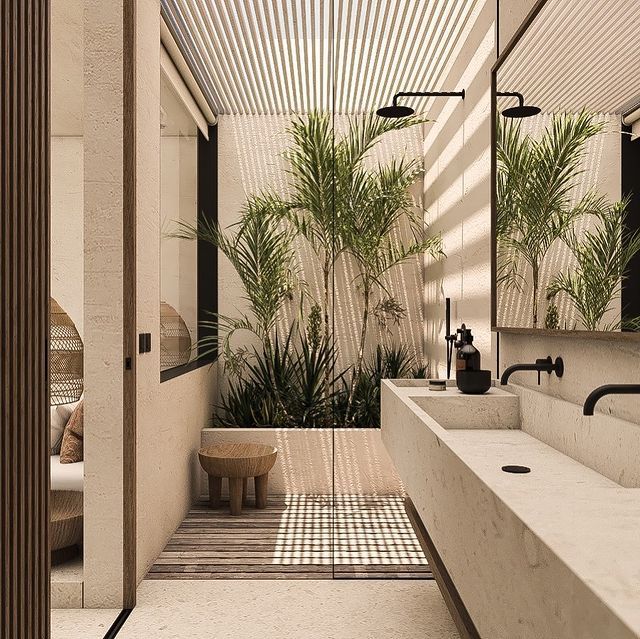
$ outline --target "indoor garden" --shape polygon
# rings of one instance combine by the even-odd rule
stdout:
[[[423,158],[389,157],[384,161],[375,160],[372,152],[386,134],[424,124],[421,118],[384,119],[372,114],[350,118],[339,135],[330,113],[317,112],[293,120],[288,128],[289,144],[286,156],[288,196],[267,191],[249,195],[238,222],[226,229],[216,225],[179,223],[178,238],[203,240],[214,245],[227,258],[241,282],[246,310],[232,316],[217,314],[204,323],[212,336],[199,340],[200,353],[216,350],[228,384],[214,417],[215,426],[238,427],[378,427],[380,423],[380,379],[405,377],[426,378],[428,371],[423,362],[408,346],[393,339],[391,328],[405,319],[407,310],[397,297],[391,274],[412,259],[418,264],[425,253],[438,260],[442,256],[441,237],[430,235],[419,200],[411,191],[423,174]],[[356,314],[355,321],[342,328],[356,345],[354,361],[342,366],[332,306],[338,286],[345,286]],[[314,267],[300,263],[300,242],[314,255]],[[339,264],[349,264],[350,282],[336,276]],[[308,281],[321,282],[314,296]],[[373,326],[383,340],[371,336]]]

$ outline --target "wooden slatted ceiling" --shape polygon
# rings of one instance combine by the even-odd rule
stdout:
[[[269,579],[380,578],[432,578],[431,571],[405,511],[403,498],[394,496],[290,496],[272,496],[267,510],[257,510],[249,503],[240,517],[230,517],[227,508],[212,510],[205,504],[194,507],[172,538],[147,575],[147,579],[233,579],[246,578]]]
[[[48,90],[49,12],[47,0],[3,0],[0,4],[1,89],[0,96],[0,173],[1,177],[0,286],[0,505],[0,638],[41,639],[49,637],[49,565],[48,532],[49,434],[48,417],[49,193],[49,101]]]
[[[272,114],[309,112],[314,109],[332,110],[338,113],[356,113],[368,111],[390,102],[393,94],[401,90],[442,89],[441,83],[455,47],[474,8],[482,0],[287,0],[162,0],[163,13],[214,112],[221,114]],[[420,109],[427,106],[427,100],[407,101]]]
[[[640,97],[640,73],[637,68],[640,57],[640,2],[632,0],[549,0],[498,72],[498,90],[523,92],[528,103],[534,104],[549,112],[567,110],[574,111],[584,108],[599,113],[620,113],[629,103]]]

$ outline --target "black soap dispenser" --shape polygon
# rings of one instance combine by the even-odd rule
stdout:
[[[480,353],[473,345],[473,338],[472,331],[463,324],[458,331],[460,337],[456,343],[457,350],[456,355],[456,372],[461,371],[479,371],[481,367],[481,357]]]
[[[481,370],[481,355],[477,348],[473,345],[473,336],[470,328],[467,328],[464,324],[456,331],[459,337],[455,345],[457,349],[456,354],[456,381],[458,389],[465,394],[482,394],[489,390],[491,386],[491,371],[485,370]]]

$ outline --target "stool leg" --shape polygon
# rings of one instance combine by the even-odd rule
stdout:
[[[232,516],[242,515],[242,485],[243,483],[242,478],[229,478],[230,511]]]
[[[266,508],[267,504],[268,486],[268,474],[263,474],[265,475],[255,477],[256,508],[262,509]]]
[[[220,507],[221,497],[222,478],[218,477],[208,476],[209,488],[209,497],[210,507],[214,509]]]
[[[242,489],[242,504],[244,507],[247,503],[247,496],[248,478],[243,478]]]

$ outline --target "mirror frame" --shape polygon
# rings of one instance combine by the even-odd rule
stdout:
[[[572,330],[497,326],[497,245],[496,222],[497,200],[497,163],[496,146],[497,128],[496,124],[497,112],[497,75],[499,70],[506,61],[509,55],[517,45],[549,0],[537,0],[518,29],[498,56],[491,70],[491,331],[499,333],[526,334],[539,336],[589,338],[597,340],[605,340],[640,341],[640,332]],[[499,13],[499,0],[498,1],[498,15]]]

